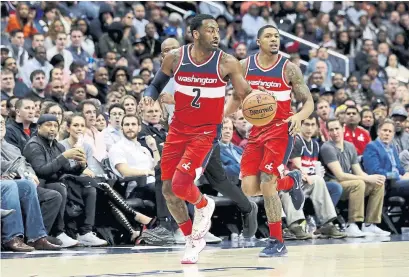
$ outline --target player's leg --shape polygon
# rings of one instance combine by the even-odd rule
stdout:
[[[210,136],[203,135],[192,138],[187,144],[183,156],[178,165],[172,180],[172,190],[175,195],[181,199],[187,201],[195,206],[194,222],[191,227],[192,229],[191,235],[186,237],[186,248],[182,263],[187,264],[198,262],[198,254],[202,251],[206,244],[204,237],[209,230],[211,225],[211,218],[215,208],[215,204],[214,200],[203,195],[194,183],[195,179],[200,177],[207,162],[211,154],[214,138]]]
[[[260,169],[265,172],[277,176],[277,191],[286,191],[290,194],[295,209],[299,210],[303,205],[305,198],[302,187],[302,175],[300,170],[292,170],[284,176],[285,166],[288,162],[288,160],[293,148],[294,138],[288,134],[287,125],[283,125],[277,130],[276,134],[266,135],[270,138],[264,143],[265,151],[264,160]],[[285,132],[285,134],[281,133]]]
[[[259,257],[269,257],[282,256],[286,254],[287,250],[283,242],[282,231],[282,218],[281,220],[282,211],[281,202],[277,190],[277,181],[278,177],[276,175],[265,173],[267,172],[261,172],[260,176],[261,184],[261,191],[263,195],[264,201],[264,205],[268,222],[269,231],[270,235],[267,246],[260,252]]]
[[[227,177],[220,158],[220,145],[216,144],[208,163],[205,169],[204,174],[210,185],[224,196],[229,197],[239,208],[242,214],[243,224],[243,236],[247,238],[254,236],[256,232],[258,227],[257,222],[257,217],[258,209],[257,204],[247,198],[239,187],[231,183]]]
[[[185,150],[184,146],[186,142],[180,135],[176,135],[171,126],[171,128],[162,152],[161,165],[161,177],[163,182],[162,189],[162,193],[166,201],[166,204],[171,214],[181,229],[185,236],[190,236],[192,231],[192,222],[188,215],[187,207],[185,201],[175,195],[172,189],[172,180],[179,162],[182,158]]]

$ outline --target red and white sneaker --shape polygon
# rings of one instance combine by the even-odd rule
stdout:
[[[204,198],[205,196],[208,202],[206,206],[200,209],[199,209],[195,207],[194,219],[193,223],[192,232],[191,237],[196,240],[203,238],[210,229],[211,225],[211,218],[215,209],[215,201],[212,199],[203,195]]]
[[[183,257],[181,261],[181,264],[196,264],[199,258],[199,253],[204,249],[206,245],[206,241],[202,238],[198,240],[193,239],[192,236],[185,237],[186,241],[185,252]]]

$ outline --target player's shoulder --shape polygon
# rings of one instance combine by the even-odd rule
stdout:
[[[225,64],[227,64],[231,62],[237,62],[238,60],[232,55],[225,52],[221,50],[220,50],[221,52],[220,63]]]

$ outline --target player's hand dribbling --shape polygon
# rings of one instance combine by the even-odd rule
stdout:
[[[155,101],[150,97],[148,96],[144,96],[143,99],[144,105],[146,105],[153,106]]]
[[[300,130],[302,118],[301,120],[298,115],[299,114],[295,114],[284,120],[282,121],[285,123],[291,122],[291,124],[289,128],[289,133],[291,136],[295,136]]]

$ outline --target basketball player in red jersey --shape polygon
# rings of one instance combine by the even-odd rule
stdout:
[[[182,263],[196,263],[200,252],[202,251],[206,244],[203,238],[210,228],[212,215],[215,207],[214,201],[201,194],[194,182],[202,173],[213,147],[220,137],[224,108],[225,84],[230,79],[238,94],[246,95],[253,91],[243,76],[240,64],[235,58],[218,49],[220,39],[218,26],[212,15],[200,14],[191,19],[191,30],[194,43],[172,51],[164,58],[161,69],[155,76],[151,84],[144,93],[144,100],[146,104],[153,104],[169,80],[173,75],[175,83],[175,110],[163,151],[161,165],[163,185],[163,191],[169,210],[179,225],[186,238],[186,247]],[[189,217],[185,201],[192,203],[195,207],[195,213],[193,225]]]
[[[261,127],[253,126],[250,132],[248,143],[243,154],[241,163],[242,189],[248,195],[263,195],[270,233],[270,238],[266,248],[261,251],[259,257],[267,257],[282,256],[286,254],[287,250],[283,242],[281,220],[281,203],[277,191],[289,191],[295,208],[300,209],[304,201],[304,195],[301,188],[301,174],[299,170],[293,171],[284,176],[284,166],[287,162],[293,146],[293,136],[299,132],[302,120],[307,119],[314,109],[314,105],[312,97],[299,68],[278,53],[280,45],[280,39],[278,29],[270,25],[262,27],[258,32],[257,41],[260,49],[258,53],[241,61],[243,72],[252,88],[264,87],[265,91],[273,95],[277,101],[277,111],[274,119],[266,125]],[[245,96],[236,91],[226,106],[225,115],[229,115],[237,110]],[[297,114],[292,114],[291,109],[291,91],[297,100],[303,103],[302,109]]]

